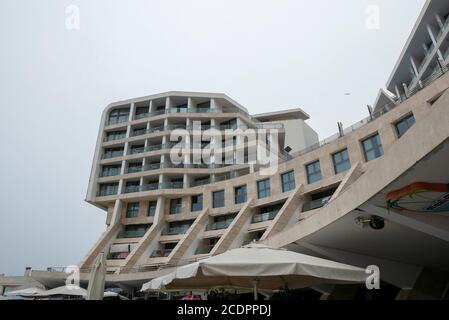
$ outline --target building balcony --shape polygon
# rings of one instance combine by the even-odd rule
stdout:
[[[174,250],[172,249],[162,249],[160,250],[155,250],[151,253],[150,257],[153,258],[168,257],[171,253]]]
[[[121,135],[117,135],[105,136],[104,141],[107,142],[119,140],[124,139],[126,138],[126,134],[119,134]]]
[[[109,159],[118,157],[122,157],[123,155],[123,151],[117,151],[115,152],[107,153],[103,154],[102,159]]]
[[[110,196],[117,195],[118,193],[118,188],[116,188],[112,189],[101,190],[98,192],[98,196],[102,197],[106,196]]]
[[[325,198],[314,200],[307,203],[303,205],[303,212],[305,212],[317,209],[322,207],[326,205],[329,201],[331,197],[325,197]]]
[[[234,219],[230,219],[230,220],[221,221],[208,224],[206,227],[206,231],[210,231],[227,229],[231,224],[233,220]]]
[[[190,227],[190,225],[184,225],[186,226],[173,227],[165,229],[162,231],[161,235],[166,235],[170,236],[177,235],[181,235],[186,234]]]
[[[261,214],[254,215],[252,218],[251,223],[259,223],[272,220],[275,218],[278,212],[279,211],[271,211],[273,212],[269,212]]]
[[[197,248],[195,252],[195,255],[208,254],[211,252],[215,245],[210,245],[206,246],[202,246]]]
[[[100,177],[109,177],[116,176],[120,175],[121,171],[120,169],[115,169],[113,170],[109,170],[100,172]]]
[[[125,117],[121,118],[117,118],[109,119],[106,123],[107,126],[112,125],[128,122],[129,118],[128,117],[124,118]]]
[[[144,236],[146,232],[146,230],[122,230],[124,231],[120,231],[117,236],[118,239],[133,238],[140,238]]]
[[[143,168],[142,166],[131,166],[133,167],[128,167],[125,172],[128,173],[133,173],[142,172]]]
[[[129,256],[130,252],[115,252],[113,253],[109,253],[107,256],[107,260],[124,260]]]
[[[130,193],[139,192],[140,190],[140,186],[138,185],[129,185],[125,187],[125,193]]]

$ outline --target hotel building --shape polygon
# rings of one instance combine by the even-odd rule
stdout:
[[[393,299],[439,299],[447,297],[449,285],[449,37],[449,2],[441,0],[427,1],[386,85],[380,92],[368,116],[352,126],[339,126],[339,133],[319,142],[316,132],[305,123],[309,117],[301,108],[251,116],[245,108],[224,94],[170,92],[113,103],[106,108],[102,116],[87,195],[88,202],[104,210],[107,228],[80,264],[81,280],[87,281],[90,267],[100,252],[107,254],[108,284],[137,289],[146,281],[169,272],[173,267],[215,255],[253,241],[362,267],[373,265],[379,266],[383,283],[396,288]],[[191,145],[182,163],[172,164],[170,153],[174,144],[170,135],[175,128],[186,131],[190,140],[210,129],[220,132],[233,129],[254,129],[259,137],[265,130],[276,133],[254,144],[240,135],[225,141],[214,138]],[[211,163],[194,163],[193,157],[214,143],[231,152],[231,161],[220,162],[215,157]],[[46,271],[31,270],[31,277],[49,286],[60,284],[67,276],[62,270],[50,269]],[[266,148],[276,144],[276,170],[270,174],[264,174],[266,167],[256,150],[261,141]],[[355,292],[341,293],[339,286],[313,288],[328,298],[354,297]],[[243,150],[243,161],[238,161],[237,150]],[[195,128],[193,122],[201,122],[201,131]]]

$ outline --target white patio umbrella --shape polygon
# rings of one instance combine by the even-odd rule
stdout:
[[[44,292],[45,290],[40,288],[34,287],[30,287],[32,288],[27,288],[18,290],[10,291],[5,294],[7,296],[14,296],[31,297],[35,296],[37,294]]]
[[[106,262],[105,258],[104,253],[100,253],[97,257],[94,264],[90,277],[87,292],[87,300],[102,300],[104,296],[105,283],[106,267]]]
[[[173,272],[145,283],[140,291],[206,290],[214,287],[231,288],[253,288],[256,300],[258,290],[277,290],[286,288],[293,289],[304,288],[320,284],[359,283],[365,282],[366,277],[365,270],[357,267],[315,257],[297,253],[282,249],[271,248],[263,245],[251,244],[241,248],[230,250],[222,254],[205,259],[191,264],[179,267]]]
[[[87,293],[88,292],[84,289],[78,286],[74,285],[65,285],[67,286],[63,286],[55,288],[50,290],[44,291],[33,296],[38,297],[55,296],[59,295],[70,296],[77,296],[86,297]]]

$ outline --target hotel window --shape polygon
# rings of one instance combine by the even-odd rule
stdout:
[[[345,149],[341,151],[333,154],[332,156],[332,160],[333,160],[335,174],[338,174],[345,171],[349,170],[351,167],[348,150],[346,149]]]
[[[413,115],[414,114],[411,114],[401,120],[395,124],[396,131],[399,138],[415,124],[415,119]]]
[[[320,160],[316,161],[307,165],[306,166],[307,180],[309,185],[310,184],[316,182],[322,179],[320,164]]]
[[[126,136],[126,131],[114,131],[112,132],[108,132],[106,135],[106,141],[111,141],[120,139],[124,139]]]
[[[114,166],[103,166],[101,176],[104,177],[120,175],[121,167],[121,165],[116,165]]]
[[[203,208],[203,195],[201,194],[199,195],[195,195],[191,197],[191,211],[193,212],[197,211],[201,211]]]
[[[177,214],[181,213],[182,209],[182,198],[179,198],[175,199],[171,199],[170,206],[170,214]]]
[[[129,109],[125,108],[127,109],[117,109],[112,111],[109,116],[108,124],[113,124],[120,123],[128,121],[129,117]]]
[[[118,192],[118,183],[113,183],[111,184],[104,184],[100,185],[100,188],[99,195],[102,196],[116,195]]]
[[[270,179],[265,179],[257,182],[258,196],[259,199],[264,198],[271,196],[271,192]]]
[[[138,202],[134,202],[132,203],[128,203],[126,213],[126,218],[133,218],[138,217],[139,211],[139,204]]]
[[[375,134],[375,135],[362,141],[362,143],[365,155],[365,159],[366,161],[370,161],[375,159],[383,155],[383,149],[380,138],[379,134]]]
[[[241,186],[239,186],[234,188],[235,202],[235,204],[239,204],[244,203],[247,201],[247,186],[245,185]]]
[[[213,208],[219,208],[224,207],[225,203],[225,192],[224,190],[220,190],[220,191],[213,192]]]
[[[148,212],[147,212],[149,217],[151,217],[155,216],[157,203],[156,201],[150,201],[148,205]]]
[[[296,186],[295,181],[294,170],[290,171],[281,175],[282,187],[282,192],[287,192],[291,190],[295,189]]]
[[[123,156],[123,148],[106,148],[104,151],[104,158],[110,158]]]

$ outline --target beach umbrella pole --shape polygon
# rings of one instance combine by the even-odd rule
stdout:
[[[258,285],[257,287],[258,281],[256,280],[253,281],[254,289],[254,300],[257,301],[258,299]]]

